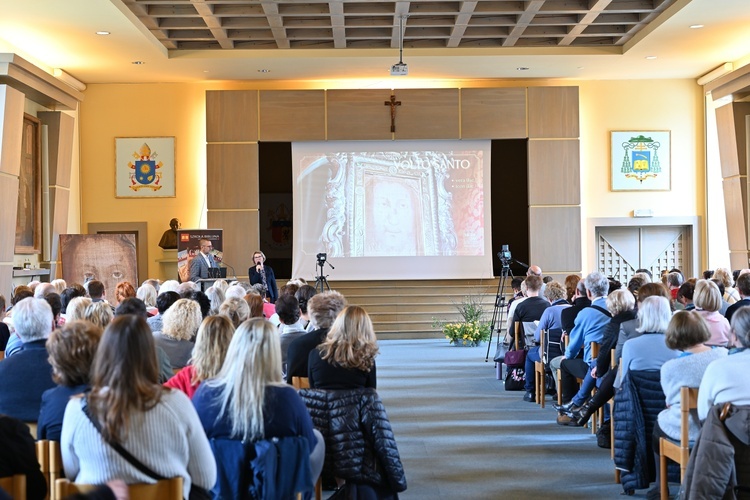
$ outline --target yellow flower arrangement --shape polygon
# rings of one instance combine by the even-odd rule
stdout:
[[[490,327],[489,323],[484,323],[474,320],[474,321],[459,323],[447,323],[442,326],[442,331],[444,335],[452,344],[461,345],[478,345],[481,341],[485,341],[489,339]]]

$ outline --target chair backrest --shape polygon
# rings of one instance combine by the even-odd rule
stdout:
[[[682,386],[680,392],[680,397],[681,401],[680,405],[681,415],[681,447],[689,448],[689,427],[690,411],[697,411],[698,387],[690,387]]]
[[[309,380],[307,377],[303,377],[293,376],[292,379],[292,383],[293,387],[297,390],[308,388],[310,388]]]
[[[600,348],[600,343],[595,341],[590,342],[591,352],[591,359],[594,360],[598,357]]]
[[[16,475],[0,478],[0,487],[14,499],[26,499],[26,476],[23,474],[16,474]]]
[[[183,500],[183,480],[182,476],[158,481],[153,484],[149,484],[141,483],[128,485],[129,496],[133,499],[144,500]],[[56,479],[55,486],[56,498],[61,499],[73,494],[89,492],[96,488],[96,485],[89,485],[72,483],[66,479]]]
[[[554,328],[547,331],[543,342],[541,343],[542,347],[542,358],[544,363],[547,364],[553,359],[564,354],[563,337],[563,329]]]
[[[48,468],[50,500],[62,500],[56,497],[55,484],[57,479],[64,478],[64,473],[60,447],[60,443],[56,441],[48,441],[48,449],[49,463]]]
[[[1,351],[0,352],[0,361],[4,359],[5,357],[5,351],[3,350]]]

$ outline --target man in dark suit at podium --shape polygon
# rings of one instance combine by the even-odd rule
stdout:
[[[200,252],[190,261],[190,281],[196,282],[200,279],[205,279],[213,277],[208,269],[218,269],[218,267],[211,252],[213,248],[212,243],[206,239],[199,240]]]

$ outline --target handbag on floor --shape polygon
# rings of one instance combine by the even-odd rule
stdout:
[[[505,365],[510,368],[523,367],[525,366],[526,354],[526,350],[522,349],[517,350],[507,351],[505,355]]]
[[[517,367],[513,368],[509,368],[509,369],[504,382],[504,387],[505,391],[523,391],[525,384],[525,369],[522,367]]]

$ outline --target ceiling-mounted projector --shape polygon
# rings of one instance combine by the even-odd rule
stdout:
[[[391,68],[390,72],[391,76],[404,76],[408,75],[408,67],[406,63],[401,62],[394,64]]]

